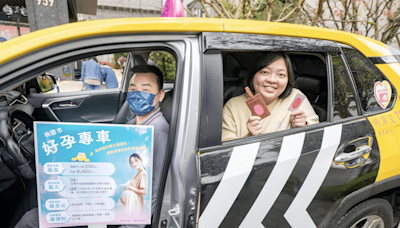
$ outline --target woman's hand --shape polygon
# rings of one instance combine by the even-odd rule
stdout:
[[[130,190],[136,193],[137,194],[141,194],[146,195],[147,193],[147,188],[143,188],[139,189],[135,187],[129,185],[127,186],[126,186],[124,190]]]
[[[127,185],[125,188],[125,190],[130,190],[135,192],[136,190],[137,192],[137,188],[130,185]]]
[[[248,120],[247,124],[246,125],[249,132],[245,137],[259,135],[262,133],[262,127],[260,123],[261,118],[258,116],[251,116]]]
[[[293,128],[305,126],[309,125],[308,124],[306,120],[307,117],[304,111],[302,110],[296,110],[298,111],[293,111],[290,115],[290,121]]]

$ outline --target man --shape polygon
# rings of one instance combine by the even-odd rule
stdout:
[[[162,172],[162,167],[166,149],[168,137],[169,125],[160,110],[160,102],[162,102],[165,96],[165,92],[163,89],[163,76],[161,71],[155,66],[143,65],[137,65],[132,70],[134,74],[131,79],[129,85],[129,91],[127,95],[127,101],[131,109],[137,116],[127,122],[127,124],[144,125],[154,126],[154,139],[153,162],[152,200],[152,206],[151,211],[153,215],[157,199],[158,188]],[[143,227],[146,225],[123,225],[122,228],[131,227]]]
[[[132,68],[133,74],[129,84],[129,91],[126,99],[131,109],[137,115],[126,123],[128,124],[154,126],[154,139],[153,162],[152,199],[151,213],[153,214],[157,200],[158,188],[161,177],[163,161],[165,156],[169,129],[169,125],[160,110],[160,102],[162,102],[165,96],[165,92],[163,89],[163,76],[161,71],[155,66],[139,65]],[[38,220],[38,208],[33,209],[28,211],[19,221],[15,228],[26,228],[39,227]],[[142,228],[146,225],[121,225],[120,228]]]

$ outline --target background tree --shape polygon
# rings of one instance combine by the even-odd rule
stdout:
[[[394,42],[400,47],[399,35],[400,21],[400,0],[330,0],[332,1],[324,0],[308,0],[306,4],[303,5],[303,11],[306,16],[307,24],[323,27],[331,28],[350,32],[354,33],[375,39],[387,44]],[[316,14],[314,9],[318,9]]]
[[[216,12],[218,17],[222,18],[235,19],[248,19],[269,21],[297,23],[302,8],[305,0],[264,0],[260,1],[254,0],[230,0],[229,2],[226,0],[198,0],[201,4],[205,13],[206,17],[211,17],[206,6],[209,6]]]
[[[400,34],[399,30],[400,26],[400,0],[198,0],[203,7],[206,17],[210,17],[208,10],[210,6],[216,13],[218,18],[239,19],[247,19],[300,24],[336,29],[351,32],[375,39],[387,44],[392,44],[394,41],[400,48]]]
[[[176,67],[176,61],[173,55],[168,52],[162,51],[154,51],[150,53],[149,58],[153,61],[154,65],[158,67],[163,74],[164,78],[164,80],[169,81],[174,81],[175,77]]]

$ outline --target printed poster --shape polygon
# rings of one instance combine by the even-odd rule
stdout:
[[[77,226],[93,224],[150,224],[151,211],[152,163],[154,126],[99,124],[63,123],[55,122],[35,122],[34,130],[35,134],[35,144],[39,218],[40,227],[60,227]]]
[[[18,33],[17,28],[16,26],[8,26],[0,25],[0,37],[2,37],[6,39],[6,40],[10,40],[10,39],[18,37]],[[30,29],[25,27],[20,27],[20,34],[23,35],[30,33]]]

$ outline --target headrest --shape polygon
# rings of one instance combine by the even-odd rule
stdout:
[[[164,117],[169,124],[171,123],[172,113],[172,105],[173,89],[164,94],[165,95],[164,100],[161,102],[160,107],[162,114],[163,112]]]
[[[143,60],[145,59],[140,55],[133,55],[134,65],[134,66],[139,65],[147,65],[147,61]]]
[[[298,76],[298,77],[296,81],[297,87],[305,93],[318,94],[320,93],[321,89],[321,80],[318,79],[313,77],[302,76]]]
[[[303,56],[293,55],[292,57],[291,55],[291,60],[293,69],[296,74],[301,76],[303,75],[325,77],[327,76],[326,65],[321,59],[316,56]]]
[[[248,68],[241,68],[237,76],[239,78],[241,79],[239,80],[242,80],[246,78],[248,74]]]
[[[229,54],[224,57],[224,73],[226,77],[231,78],[237,78],[237,73],[235,74],[241,67],[241,66],[239,63],[236,59],[236,58]]]

